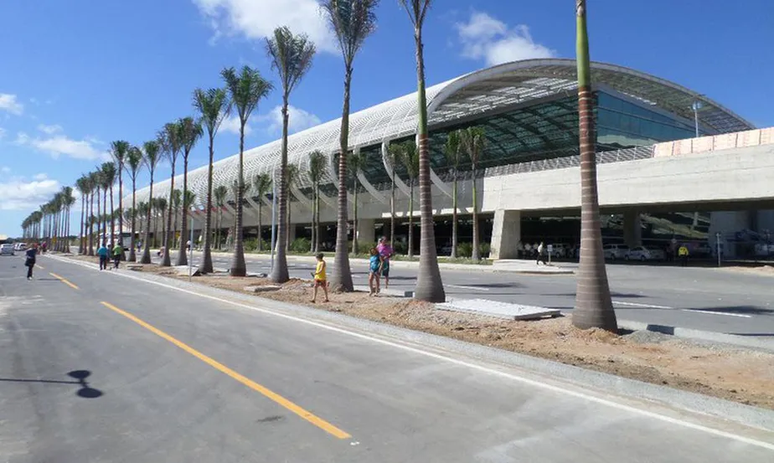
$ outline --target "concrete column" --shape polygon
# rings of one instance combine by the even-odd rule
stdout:
[[[642,226],[639,212],[635,211],[625,212],[623,219],[623,227],[624,243],[630,247],[641,246],[642,244]]]
[[[362,219],[362,218],[358,220],[358,225],[357,234],[359,243],[376,243],[375,230],[375,219]]]
[[[506,210],[496,210],[494,217],[490,253],[490,259],[510,259],[517,258],[517,253],[518,245],[521,240],[521,218],[520,211]]]

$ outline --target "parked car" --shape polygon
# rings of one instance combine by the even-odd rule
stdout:
[[[14,246],[15,245],[8,243],[10,244],[4,244],[0,245],[0,255],[11,255],[11,256],[15,255]]]
[[[17,251],[25,251],[27,247],[26,243],[20,242],[14,244],[14,250]]]
[[[716,251],[707,243],[698,243],[693,249],[689,249],[690,253],[692,257],[706,257],[704,258],[711,257]]]
[[[625,258],[627,260],[652,261],[666,260],[666,254],[664,250],[656,247],[648,247],[638,246],[632,248],[626,253]]]
[[[569,257],[569,246],[565,244],[561,243],[554,243],[552,245],[552,249],[551,256],[557,258],[564,258]]]
[[[624,259],[626,255],[629,250],[629,246],[624,244],[608,244],[603,246],[603,250],[604,258],[609,260]]]

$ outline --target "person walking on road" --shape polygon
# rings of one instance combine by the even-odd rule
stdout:
[[[28,268],[27,273],[27,279],[32,281],[33,277],[33,271],[35,264],[36,266],[37,245],[36,243],[33,243],[30,248],[26,250],[25,257],[25,266]]]
[[[537,248],[537,254],[536,265],[540,265],[541,260],[544,265],[547,265],[544,242],[541,241],[538,247]]]
[[[684,244],[679,247],[678,251],[678,255],[680,259],[682,268],[683,267],[687,267],[688,263],[689,251],[685,244]]]
[[[383,236],[379,240],[376,250],[377,250],[381,258],[381,271],[380,275],[385,278],[385,288],[389,288],[390,264],[390,259],[394,254],[394,250],[387,238]]]
[[[114,246],[112,251],[114,263],[114,269],[118,269],[119,267],[120,262],[124,252],[123,248],[120,243],[121,242],[116,242],[115,246]]]
[[[325,298],[324,302],[329,302],[327,283],[326,268],[326,263],[324,260],[324,254],[319,252],[316,256],[317,262],[315,272],[313,273],[314,281],[314,289],[312,303],[315,303],[319,287],[323,288],[325,294]]]
[[[103,242],[101,246],[98,248],[97,253],[99,257],[99,269],[104,270],[108,269],[109,251],[107,247],[107,243]]]

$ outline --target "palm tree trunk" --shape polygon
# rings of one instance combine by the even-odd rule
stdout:
[[[458,181],[457,170],[455,167],[453,177],[453,190],[452,188],[453,209],[452,242],[450,257],[455,259],[457,256],[458,234]]]
[[[94,256],[94,201],[95,193],[93,190],[90,196],[90,206],[89,229],[89,233],[88,256]],[[99,201],[98,187],[97,190],[97,200]]]
[[[183,193],[181,219],[181,227],[180,225],[181,233],[180,242],[176,265],[181,266],[188,265],[188,261],[186,249],[187,242],[186,237],[188,234],[188,225],[187,223],[188,209],[191,205],[187,204],[186,198],[187,190],[188,153],[186,153],[184,157]],[[190,244],[193,248],[193,243]]]
[[[289,217],[288,176],[288,125],[289,121],[288,106],[289,95],[286,90],[283,94],[283,103],[282,110],[283,124],[279,182],[277,191],[278,195],[278,224],[277,239],[275,249],[275,258],[271,276],[272,281],[276,283],[283,283],[289,281],[289,273],[287,265],[287,258],[286,247],[289,231],[286,221]]]
[[[79,243],[78,254],[81,255],[85,254],[85,240],[84,225],[85,203],[85,195],[81,197],[81,215],[79,225]]]
[[[240,146],[238,180],[236,204],[237,208],[235,222],[234,245],[234,252],[230,272],[231,276],[241,277],[246,276],[246,264],[244,256],[243,235],[243,205],[244,183],[244,124],[247,121],[243,121],[240,132]]]
[[[141,258],[141,264],[151,264],[150,244],[150,231],[153,208],[153,189],[154,177],[153,172],[151,172],[150,179],[149,195],[147,203],[147,212],[145,232],[143,242],[143,254]],[[154,232],[153,234],[155,242],[156,235],[155,220],[154,221]]]
[[[472,168],[473,178],[472,182],[473,188],[472,187],[473,199],[473,228],[472,251],[472,259],[477,261],[480,260],[479,239],[478,205],[477,204],[477,175],[476,163],[472,163]]]
[[[315,253],[320,252],[320,237],[321,233],[320,216],[320,193],[319,182],[316,187],[315,211],[315,226],[316,230],[315,237]]]
[[[617,322],[611,299],[603,254],[597,183],[593,97],[591,85],[589,48],[586,18],[586,0],[577,0],[576,6],[577,34],[577,71],[578,79],[581,187],[581,240],[580,261],[578,271],[575,309],[572,318],[573,324],[582,329],[597,327],[613,332],[617,331]]]
[[[344,96],[340,136],[340,147],[338,181],[337,222],[337,234],[334,263],[330,277],[330,285],[334,290],[353,291],[352,277],[348,255],[348,202],[346,185],[347,169],[347,161],[350,107],[350,93],[352,73],[352,67],[348,65],[345,72],[344,91]]]
[[[312,205],[311,218],[311,231],[310,250],[311,254],[316,252],[315,246],[316,232],[315,228],[316,200],[316,196],[313,191]]]
[[[129,262],[137,262],[135,247],[136,248],[135,234],[136,230],[136,218],[137,214],[136,207],[136,177],[132,177],[132,211],[131,230],[130,245]]]
[[[287,207],[287,229],[285,245],[286,247],[286,252],[288,252],[290,248],[291,240],[290,236],[291,222],[291,214],[292,202],[289,192],[287,195],[288,206]]]
[[[123,170],[121,165],[119,163],[118,168],[119,192],[119,209],[120,213],[118,219],[119,226],[118,227],[119,233],[118,240],[122,247],[124,246],[123,239],[123,191],[122,172]],[[125,259],[124,258],[122,253],[121,260]],[[112,197],[112,191],[111,194]]]
[[[258,235],[257,250],[262,252],[262,202],[263,204],[262,198],[259,198],[258,203],[258,224],[257,222],[258,228]]]
[[[172,209],[174,204],[173,200],[175,172],[175,160],[173,157],[171,164],[170,191],[169,200],[167,206],[167,217],[165,230],[163,230],[164,238],[163,244],[164,250],[161,266],[166,267],[171,266],[171,248],[173,244],[173,236],[171,236],[172,230]]]
[[[357,175],[355,172],[354,189],[354,193],[353,198],[354,202],[353,209],[353,242],[352,253],[353,257],[358,255],[358,188],[357,190],[358,184],[356,176]]]
[[[209,134],[209,152],[208,177],[206,207],[204,233],[204,242],[203,253],[199,269],[202,274],[212,273],[214,271],[211,254],[212,238],[212,202],[213,180],[213,172],[214,150],[213,146],[214,140],[214,133]]]
[[[112,184],[109,188],[110,194],[110,212],[111,210],[110,219],[110,230],[111,232],[110,241],[111,249],[114,245],[114,241],[115,231],[114,227],[115,223],[115,213],[113,201],[113,195]]]
[[[218,250],[222,249],[221,248],[221,236],[220,238],[222,223],[222,207],[224,206],[218,206],[218,212],[216,230],[216,245]]]
[[[106,219],[107,213],[107,188],[103,188],[103,212],[101,220],[103,223],[103,230],[100,234],[100,244],[107,241],[107,223]]]
[[[440,272],[438,265],[433,215],[430,170],[430,161],[424,64],[422,37],[422,21],[417,21],[415,28],[416,56],[417,68],[419,120],[418,127],[419,170],[420,207],[421,221],[420,230],[421,234],[419,271],[417,277],[417,284],[414,297],[419,300],[430,302],[445,302],[445,293]]]
[[[414,179],[410,179],[411,183],[410,187],[409,208],[409,213],[408,236],[408,255],[409,259],[413,258],[413,210],[414,188]]]
[[[394,244],[395,240],[395,177],[395,171],[394,164],[395,163],[391,162],[391,170],[390,174],[391,184],[391,200],[390,204],[391,208],[390,229],[390,233],[389,238]]]

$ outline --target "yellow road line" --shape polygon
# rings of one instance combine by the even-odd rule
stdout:
[[[106,307],[138,324],[223,373],[252,389],[321,429],[340,439],[348,439],[351,435],[267,388],[253,381],[211,358],[133,315],[103,300],[102,304]]]
[[[80,288],[66,279],[54,273],[50,273],[50,275],[67,285],[74,289],[78,290]]]

